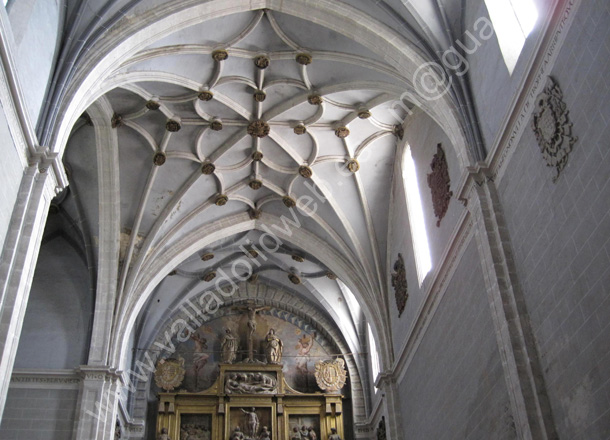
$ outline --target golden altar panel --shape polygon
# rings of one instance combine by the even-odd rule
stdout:
[[[336,428],[339,434],[343,438],[342,396],[338,394],[322,393],[301,393],[294,390],[286,384],[281,365],[250,363],[239,364],[221,364],[218,378],[212,386],[204,391],[196,393],[184,391],[159,393],[159,409],[156,431],[158,436],[164,427],[172,440],[229,440],[238,425],[244,439],[261,440],[290,440],[294,427],[312,429],[319,440],[328,438],[331,428]]]

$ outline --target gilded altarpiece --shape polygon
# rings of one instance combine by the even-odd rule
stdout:
[[[156,432],[161,433],[163,429],[167,429],[169,438],[183,440],[230,440],[238,426],[244,439],[261,440],[267,439],[291,440],[295,427],[299,430],[312,428],[318,439],[327,439],[331,432],[331,428],[335,428],[343,439],[343,395],[328,393],[299,393],[288,386],[285,381],[281,365],[235,364],[220,365],[220,374],[213,386],[203,392],[193,393],[183,391],[168,393],[159,393],[159,409]],[[278,389],[273,393],[249,391],[235,393],[231,391],[230,381],[236,374],[243,375],[250,374],[254,376],[262,374],[278,378]]]
[[[332,355],[337,349],[305,323],[285,313],[268,307],[245,304],[233,308],[231,312],[208,322],[193,333],[181,336],[184,342],[176,344],[176,351],[170,357],[158,360],[154,392],[158,395],[159,405],[155,440],[165,435],[172,440],[293,440],[295,427],[299,432],[312,430],[317,439],[327,439],[334,427],[344,439],[343,391],[349,393],[349,388],[345,386],[345,361]],[[335,387],[326,387],[324,377],[336,378]],[[268,348],[273,339],[274,353],[271,357]]]

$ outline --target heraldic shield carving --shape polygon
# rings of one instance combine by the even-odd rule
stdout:
[[[402,255],[399,253],[396,261],[394,267],[395,272],[391,273],[391,284],[395,291],[395,298],[398,311],[400,318],[405,308],[408,297],[408,288],[406,276],[406,271]]]
[[[549,167],[555,167],[557,174],[552,179],[555,183],[566,164],[573,145],[578,139],[571,134],[572,124],[568,118],[567,104],[563,100],[563,94],[558,84],[554,81],[552,77],[548,77],[547,82],[543,91],[537,98],[532,120],[532,127],[543,156]]]
[[[171,358],[167,359],[161,359],[158,363],[154,373],[155,377],[155,382],[158,387],[163,389],[167,392],[171,391],[180,386],[185,376],[185,360],[181,357],[178,359]]]
[[[347,376],[345,368],[345,362],[342,358],[338,358],[331,361],[320,361],[315,364],[315,377],[318,385],[324,392],[337,392],[341,390],[345,384]]]

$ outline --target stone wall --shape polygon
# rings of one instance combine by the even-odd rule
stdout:
[[[0,440],[64,440],[72,438],[75,414],[75,408],[78,396],[78,385],[79,379],[65,372],[36,375],[15,373],[13,377],[0,429]]]
[[[603,0],[582,2],[552,72],[563,93],[573,126],[573,132],[578,138],[565,168],[555,184],[551,181],[555,170],[546,167],[532,130],[527,126],[499,187],[513,248],[518,275],[522,285],[535,337],[537,341],[554,417],[560,438],[581,439],[606,438],[610,435],[610,383],[607,378],[610,367],[610,301],[608,295],[610,288],[610,182],[610,158],[608,144],[610,133],[610,105],[607,96],[610,85],[607,74],[610,51],[610,33],[607,25],[610,19],[610,6]]]

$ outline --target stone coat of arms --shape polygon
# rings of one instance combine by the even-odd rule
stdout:
[[[567,106],[563,99],[563,95],[559,86],[552,77],[549,77],[543,91],[537,98],[532,120],[532,128],[544,159],[549,167],[555,167],[557,174],[553,178],[553,183],[558,179],[559,175],[566,165],[573,145],[578,139],[571,134],[572,124],[569,120]]]
[[[184,380],[185,374],[185,360],[181,357],[178,359],[171,358],[167,359],[161,359],[158,363],[154,373],[156,385],[167,392],[171,391],[180,386]]]
[[[318,385],[324,392],[337,392],[341,390],[345,384],[347,376],[345,368],[345,362],[342,358],[338,358],[331,361],[320,361],[315,364],[315,377]]]

